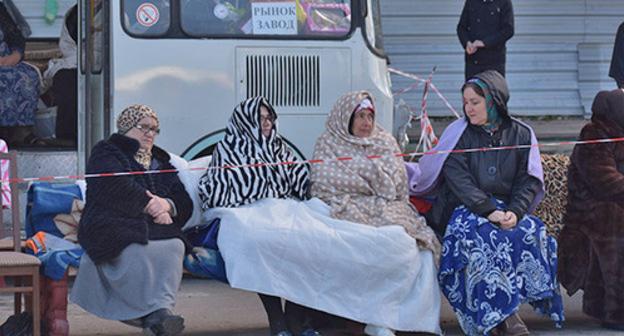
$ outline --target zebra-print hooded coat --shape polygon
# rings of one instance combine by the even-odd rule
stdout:
[[[218,143],[214,152],[210,166],[200,180],[199,191],[203,210],[218,207],[236,207],[254,202],[266,198],[292,198],[303,199],[307,197],[309,174],[307,165],[283,165],[236,168],[222,168],[228,166],[252,165],[256,164],[287,162],[296,161],[295,157],[278,133],[275,121],[270,135],[266,137],[262,135],[260,116],[260,108],[263,104],[277,121],[276,112],[264,97],[255,97],[246,100],[236,107],[229,121],[224,139]]]

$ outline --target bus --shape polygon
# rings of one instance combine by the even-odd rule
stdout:
[[[235,106],[246,98],[259,95],[265,96],[274,106],[278,114],[279,132],[302,160],[311,156],[316,139],[324,130],[326,117],[336,100],[345,92],[366,89],[376,98],[377,122],[388,130],[396,131],[388,58],[383,49],[379,0],[87,0],[78,2],[79,19],[78,112],[77,171],[83,173],[90,148],[115,131],[115,117],[128,105],[138,103],[152,106],[159,115],[162,132],[157,141],[158,145],[189,160],[209,154],[223,136],[227,122]]]

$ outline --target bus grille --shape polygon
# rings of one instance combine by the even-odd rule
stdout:
[[[314,106],[320,106],[320,57],[316,55],[297,56],[259,55],[247,55],[246,62],[247,97],[265,96],[273,106],[293,106],[297,107]]]

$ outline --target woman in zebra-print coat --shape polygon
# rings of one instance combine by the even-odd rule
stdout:
[[[218,143],[212,157],[211,166],[200,180],[200,196],[202,200],[202,206],[204,210],[217,207],[236,207],[267,198],[289,198],[304,199],[307,193],[309,178],[308,166],[304,165],[279,165],[252,167],[248,166],[232,169],[215,169],[219,167],[249,165],[266,163],[291,162],[297,159],[277,132],[275,124],[278,115],[264,97],[257,97],[248,99],[237,106],[229,122],[224,139]]]
[[[224,139],[217,144],[210,166],[200,180],[199,187],[203,210],[220,207],[233,208],[253,203],[259,200],[270,198],[280,199],[289,198],[305,200],[308,190],[309,173],[307,165],[296,165],[248,166],[256,164],[265,164],[296,161],[295,157],[277,132],[275,123],[277,116],[275,111],[264,97],[254,97],[240,103],[235,109],[229,122]],[[288,329],[280,298],[275,296],[259,294],[268,316],[272,335],[283,336],[293,336]],[[287,301],[286,308],[290,315],[301,315],[305,308]],[[297,326],[305,331],[302,335],[315,336],[317,332],[307,326]],[[246,165],[246,167],[220,169],[218,168]]]

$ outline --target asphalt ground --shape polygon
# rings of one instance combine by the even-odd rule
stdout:
[[[197,335],[215,336],[219,335],[248,336],[264,336],[269,335],[267,320],[259,298],[253,293],[233,289],[226,285],[215,281],[192,278],[185,278],[182,283],[175,311],[184,317],[186,328],[183,335]],[[581,300],[581,292],[571,297],[564,294],[566,321],[562,329],[557,329],[548,318],[537,316],[527,304],[521,307],[520,314],[527,324],[533,335],[624,335],[624,333],[602,329],[598,322],[582,313]],[[142,335],[142,330],[127,326],[119,322],[100,319],[86,312],[76,305],[70,303],[69,308],[70,335],[82,336],[111,335],[124,335],[135,336]],[[441,316],[441,325],[446,335],[463,335],[448,303],[444,299]],[[12,312],[12,296],[4,295],[0,297],[0,319],[5,320]],[[325,335],[346,335],[338,330],[323,330]]]

